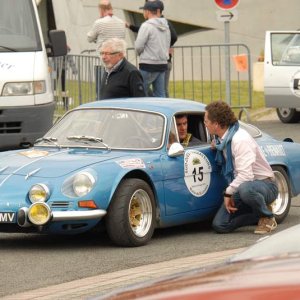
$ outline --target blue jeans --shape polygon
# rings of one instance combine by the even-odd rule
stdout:
[[[238,210],[233,213],[228,213],[223,203],[214,218],[212,226],[216,232],[223,233],[231,232],[240,227],[257,224],[260,217],[273,217],[272,211],[268,210],[267,205],[272,203],[278,197],[278,189],[275,182],[268,180],[255,180],[248,182],[242,183],[238,188],[237,192],[233,196],[235,206]]]
[[[149,93],[148,93],[150,85],[152,85],[153,92],[153,96],[156,97],[164,97],[166,96],[165,91],[165,71],[161,72],[150,72],[142,70],[140,70],[140,72],[143,78],[144,84],[144,88],[147,96],[149,96]]]

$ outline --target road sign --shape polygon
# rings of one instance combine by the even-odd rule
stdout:
[[[220,11],[216,11],[217,16],[217,20],[221,22],[225,22],[225,21],[229,22],[236,21],[238,17],[238,13],[237,10],[223,11],[225,10],[218,10]]]
[[[229,10],[234,8],[238,5],[239,1],[240,0],[214,0],[216,4],[220,9],[225,10]]]

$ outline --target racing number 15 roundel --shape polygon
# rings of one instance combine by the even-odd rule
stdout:
[[[190,193],[197,197],[200,197],[206,193],[210,185],[212,168],[210,162],[206,156],[202,153],[194,150],[189,150],[191,151],[186,151],[184,158],[184,177],[185,183]]]
[[[236,7],[238,5],[239,1],[240,0],[215,0],[216,5],[221,9],[226,10],[232,9]]]

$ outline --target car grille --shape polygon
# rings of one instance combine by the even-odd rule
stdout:
[[[4,134],[19,133],[21,132],[21,122],[0,122],[0,134]]]
[[[67,209],[72,207],[74,205],[71,202],[67,201],[54,201],[48,204],[51,206],[49,207],[54,208],[65,208]]]

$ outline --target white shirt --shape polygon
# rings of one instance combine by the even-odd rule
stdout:
[[[273,172],[262,151],[254,139],[250,135],[245,129],[239,128],[232,138],[231,146],[233,163],[234,171],[234,179],[226,189],[226,193],[231,194],[235,193],[241,183],[256,180],[262,180],[268,178],[274,178]],[[223,136],[222,138],[223,140],[228,132],[228,129]],[[223,153],[226,159],[226,147]]]
[[[124,21],[117,17],[113,15],[111,16],[108,15],[95,21],[92,28],[87,34],[87,38],[89,42],[96,42],[97,44],[97,49],[95,49],[99,52],[103,42],[111,38],[116,38],[125,39],[125,33],[126,29]]]

